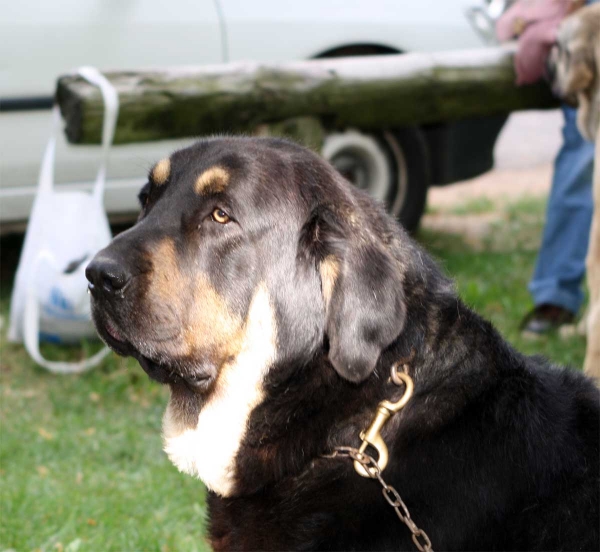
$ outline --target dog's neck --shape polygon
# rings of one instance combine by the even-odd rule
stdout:
[[[480,391],[476,382],[494,379],[477,377],[477,370],[494,370],[495,359],[510,353],[492,327],[461,302],[449,282],[426,257],[419,255],[419,262],[413,272],[405,272],[406,321],[392,344],[381,354],[374,372],[361,384],[351,383],[338,374],[329,361],[326,345],[314,351],[309,358],[276,362],[277,330],[274,311],[266,291],[256,295],[250,309],[247,345],[232,365],[219,378],[216,388],[200,411],[194,427],[182,426],[169,404],[164,421],[165,450],[178,469],[202,479],[209,489],[224,497],[245,496],[262,491],[289,477],[296,477],[337,446],[360,446],[359,435],[371,422],[381,400],[397,400],[403,391],[390,380],[390,367],[402,358],[412,356],[408,371],[415,384],[414,396],[402,412],[392,417],[382,434],[387,443],[397,443],[399,439],[409,438],[414,427],[420,432],[438,427],[453,417],[456,407]]]
[[[429,427],[432,431],[452,418],[458,405],[481,391],[477,386],[477,370],[495,370],[493,356],[511,354],[490,324],[471,311],[457,297],[446,294],[444,300],[433,308],[423,309],[419,306],[423,298],[414,296],[414,308],[409,304],[407,325],[401,335],[382,355],[375,371],[368,380],[359,385],[352,384],[339,377],[327,359],[325,350],[310,362],[296,366],[273,369],[266,381],[264,400],[253,411],[248,422],[248,429],[236,459],[235,495],[250,495],[288,477],[295,477],[337,446],[359,446],[359,435],[371,422],[379,402],[383,400],[397,400],[404,391],[392,383],[389,377],[392,364],[409,355],[414,347],[414,357],[408,368],[415,384],[415,395],[401,413],[392,418],[383,432],[384,439],[392,442],[403,436],[409,438],[413,427],[420,432]],[[461,385],[461,381],[468,381],[469,385]],[[455,344],[463,342],[462,349]],[[450,392],[453,400],[447,400]]]
[[[169,403],[163,421],[164,448],[171,461],[183,472],[200,478],[209,489],[223,496],[233,494],[235,479],[235,460],[247,429],[247,422],[252,411],[264,398],[263,380],[273,363],[277,340],[275,318],[267,291],[260,287],[250,306],[242,350],[232,363],[223,368],[214,390],[200,411],[195,426],[191,427],[182,424],[175,411],[173,400]]]

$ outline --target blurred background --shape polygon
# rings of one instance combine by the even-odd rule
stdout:
[[[105,0],[0,2],[0,383],[0,550],[158,550],[203,550],[204,491],[201,483],[177,472],[161,450],[160,425],[168,391],[150,382],[134,361],[110,355],[98,368],[78,376],[55,376],[35,366],[20,345],[6,342],[11,287],[35,191],[41,158],[51,130],[51,106],[57,77],[85,64],[104,69],[137,69],[251,60],[266,62],[320,58],[487,48],[494,45],[493,23],[511,2],[478,0],[368,0],[309,0],[298,3],[268,0]],[[462,298],[493,323],[520,351],[544,354],[554,361],[581,367],[586,341],[572,328],[531,341],[519,334],[519,321],[532,302],[526,290],[540,243],[554,159],[561,144],[562,117],[557,110],[543,110],[372,132],[359,128],[339,129],[326,135],[320,152],[347,178],[382,201],[456,280]],[[137,214],[137,194],[151,165],[175,149],[191,142],[193,138],[113,147],[104,202],[115,233],[133,223]],[[59,136],[55,180],[62,189],[90,189],[99,161],[99,146],[68,146],[63,135]],[[100,348],[92,341],[80,347],[43,346],[47,357],[75,360]]]

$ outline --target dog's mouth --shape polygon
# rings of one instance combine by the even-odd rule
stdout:
[[[113,322],[108,319],[105,322],[105,328],[106,332],[111,338],[113,340],[118,343],[126,343],[126,340]]]
[[[121,356],[130,356],[136,359],[142,368],[151,379],[162,384],[184,384],[193,391],[201,392],[209,389],[216,378],[216,369],[211,365],[203,364],[195,369],[181,370],[175,369],[167,364],[144,355],[128,340],[125,334],[113,320],[105,315],[95,319],[97,331],[107,346]]]
[[[216,380],[216,370],[210,366],[199,369],[184,371],[175,370],[168,365],[158,362],[147,357],[136,351],[132,356],[135,358],[146,373],[151,379],[162,384],[177,385],[184,385],[189,389],[195,392],[202,393],[208,391]]]
[[[134,356],[135,349],[126,338],[123,331],[119,329],[117,324],[110,319],[107,315],[98,316],[95,312],[94,320],[97,332],[107,346],[121,356]]]

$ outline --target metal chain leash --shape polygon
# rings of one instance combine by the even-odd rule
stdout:
[[[413,390],[413,383],[408,373],[408,366],[415,354],[414,349],[408,358],[396,362],[391,368],[391,380],[398,386],[405,385],[405,392],[402,398],[396,402],[382,401],[378,406],[376,415],[370,427],[359,435],[362,440],[361,449],[345,446],[335,447],[333,454],[322,456],[326,458],[349,458],[354,461],[355,470],[359,475],[373,479],[377,479],[382,487],[383,496],[393,509],[398,517],[411,531],[414,544],[420,552],[433,552],[431,542],[427,534],[415,524],[411,518],[409,510],[394,487],[386,483],[381,474],[388,462],[388,450],[380,432],[388,419],[403,408],[411,398]],[[368,446],[373,447],[379,454],[379,462],[365,452]],[[398,370],[402,366],[403,372]]]
[[[381,470],[376,460],[371,456],[352,447],[336,447],[333,454],[325,456],[327,458],[349,458],[361,464],[371,474],[371,478],[378,480],[382,488],[382,493],[387,502],[394,510],[399,519],[408,527],[412,534],[412,539],[415,545],[420,552],[433,552],[431,542],[425,531],[419,528],[412,519],[409,511],[396,489],[392,486],[386,483],[381,474]]]

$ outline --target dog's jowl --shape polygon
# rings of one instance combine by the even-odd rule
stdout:
[[[215,550],[413,550],[411,534],[384,498],[378,481],[358,476],[350,459],[330,454],[339,446],[358,447],[382,400],[397,401],[404,391],[390,377],[390,368],[402,358],[414,383],[414,396],[380,431],[390,456],[383,478],[399,491],[414,520],[428,534],[436,550],[599,550],[599,394],[594,384],[579,373],[516,353],[491,326],[460,301],[452,284],[429,257],[382,209],[315,155],[292,143],[275,139],[217,138],[204,140],[156,164],[139,196],[143,208],[137,223],[97,255],[88,268],[95,323],[102,338],[119,354],[134,356],[151,378],[169,386],[172,394],[163,421],[164,450],[179,470],[203,480],[209,491],[208,535]]]

